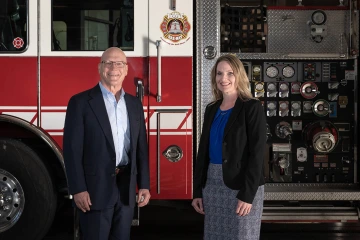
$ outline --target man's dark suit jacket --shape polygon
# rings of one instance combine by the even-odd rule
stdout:
[[[252,99],[247,101],[243,101],[238,98],[227,123],[224,130],[224,135],[222,147],[222,158],[223,179],[226,186],[235,190],[239,190],[237,197],[240,200],[251,204],[259,187],[265,183],[263,170],[264,162],[264,156],[266,141],[266,122],[264,110],[259,100]],[[205,111],[202,134],[200,140],[197,159],[195,165],[195,169],[193,187],[193,198],[202,198],[202,190],[205,186],[207,177],[207,172],[210,160],[209,155],[209,149],[210,129],[216,113],[221,104],[222,99],[208,105]]]
[[[64,131],[64,142],[63,146],[64,158],[70,192],[71,195],[88,190],[92,204],[91,209],[98,210],[108,207],[110,199],[114,196],[114,186],[118,185],[122,201],[126,205],[135,206],[136,190],[137,183],[139,189],[149,189],[149,176],[148,153],[143,107],[140,101],[135,97],[125,93],[126,108],[128,112],[130,132],[130,151],[129,155],[130,161],[130,169],[128,177],[120,182],[118,178],[115,174],[116,158],[115,149],[111,128],[106,109],[102,93],[98,84],[91,89],[73,96],[69,101],[66,116]]]

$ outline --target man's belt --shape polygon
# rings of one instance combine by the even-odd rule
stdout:
[[[116,176],[118,174],[125,173],[128,169],[128,165],[123,165],[125,166],[116,166],[115,170]]]

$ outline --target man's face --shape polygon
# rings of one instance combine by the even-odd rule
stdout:
[[[122,87],[122,83],[127,74],[128,70],[128,68],[125,54],[119,49],[114,48],[107,50],[103,55],[101,61],[98,66],[98,68],[102,84],[105,85],[110,88],[113,87]]]

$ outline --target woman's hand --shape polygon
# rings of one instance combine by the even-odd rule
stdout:
[[[236,214],[240,216],[244,216],[248,215],[252,207],[252,204],[247,203],[240,200],[238,200],[238,202],[236,210]]]
[[[203,203],[202,198],[195,198],[194,200],[193,198],[192,205],[197,212],[201,214],[204,214]]]

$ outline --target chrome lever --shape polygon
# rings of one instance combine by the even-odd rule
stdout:
[[[158,80],[157,84],[158,84],[157,88],[158,88],[157,98],[157,102],[161,102],[161,58],[160,45],[161,41],[160,40],[156,40],[157,54],[157,67],[158,73],[157,71],[158,77],[157,81]]]

